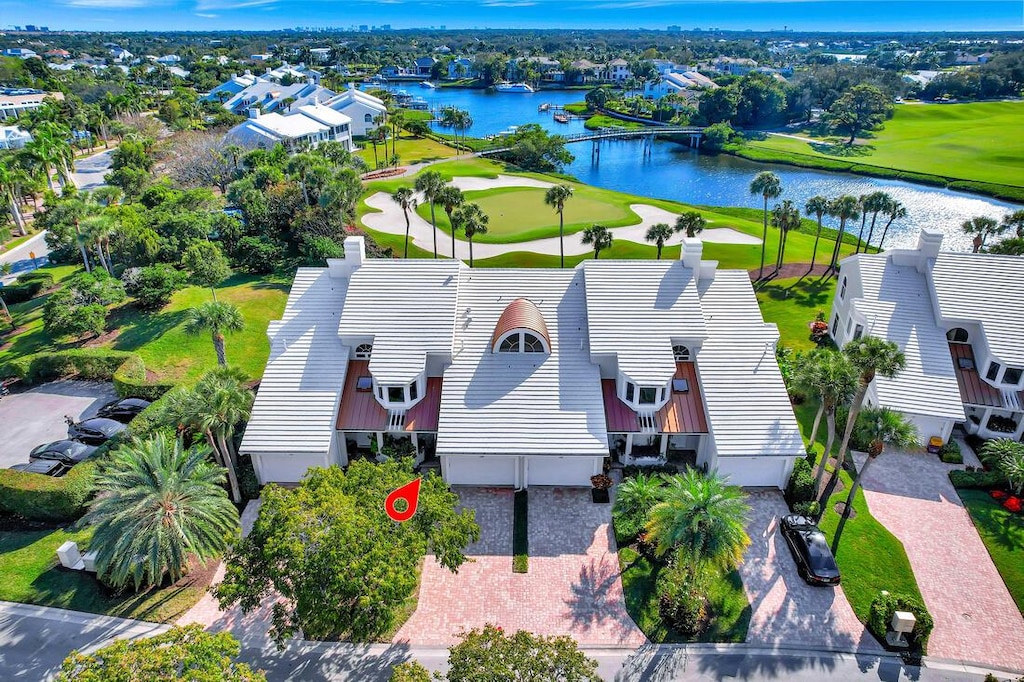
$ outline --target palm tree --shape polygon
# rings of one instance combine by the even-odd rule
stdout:
[[[961,227],[963,232],[969,235],[974,235],[973,246],[973,252],[978,254],[984,247],[985,243],[990,236],[998,236],[1010,229],[1008,225],[998,223],[995,219],[984,216],[978,216],[964,222]]]
[[[42,167],[50,189],[54,191],[53,176],[55,173],[62,186],[70,177],[70,168],[73,161],[73,152],[67,140],[70,135],[70,131],[63,127],[45,121],[33,134],[33,139],[24,147],[28,152]]]
[[[886,378],[894,378],[905,368],[906,358],[895,343],[872,336],[868,336],[848,342],[842,351],[860,374],[857,390],[849,410],[843,436],[837,456],[837,465],[831,479],[836,479],[846,455],[850,440],[865,398],[868,388],[878,374]]]
[[[751,543],[744,526],[750,509],[740,488],[727,485],[724,478],[715,473],[706,476],[692,468],[685,473],[669,478],[663,499],[651,509],[647,526],[648,537],[655,545],[657,553],[662,556],[674,550],[694,569],[714,566],[724,569],[731,569],[741,563],[744,549]]]
[[[618,514],[633,516],[645,515],[663,498],[663,485],[661,476],[638,473],[637,475],[626,479],[617,487],[614,511]]]
[[[817,349],[804,356],[804,361],[797,366],[794,376],[797,386],[804,392],[816,398],[819,404],[813,423],[809,439],[811,453],[817,444],[817,435],[822,416],[826,417],[827,435],[825,449],[820,462],[815,484],[815,491],[820,488],[828,457],[831,452],[835,438],[835,413],[839,405],[849,403],[856,393],[858,382],[857,371],[845,354],[828,349]]]
[[[828,212],[830,216],[839,218],[840,225],[833,250],[829,266],[828,272],[836,270],[845,231],[845,227],[848,220],[859,218],[859,202],[857,198],[851,195],[843,195],[830,201]]]
[[[772,214],[772,223],[780,232],[779,244],[775,270],[777,274],[781,269],[785,254],[785,250],[789,231],[799,228],[801,220],[800,210],[789,200],[785,200],[780,204],[776,205],[773,209]]]
[[[660,260],[665,242],[672,237],[674,233],[674,229],[666,223],[659,223],[649,227],[645,236],[645,241],[656,243],[657,253],[656,259]]]
[[[866,225],[866,221],[869,211],[866,205],[869,195],[860,195],[857,199],[860,215],[862,221],[855,248],[855,254],[860,252],[859,251]]]
[[[0,163],[0,196],[7,207],[16,228],[21,236],[25,236],[27,232],[18,202],[20,186],[24,182],[23,173],[11,163],[5,161],[9,159],[13,160],[13,156],[2,159],[5,163]]]
[[[96,253],[101,265],[108,273],[113,274],[112,266],[104,255],[104,243],[109,240],[109,236],[113,229],[113,219],[106,215],[92,215],[80,219],[80,228],[84,239],[92,242],[95,246]]]
[[[452,259],[456,258],[455,246],[456,238],[456,228],[452,218],[455,209],[461,206],[465,201],[464,195],[460,189],[454,185],[450,184],[445,184],[439,191],[435,200],[444,210],[448,218],[451,230],[452,248]]]
[[[882,252],[884,242],[890,227],[895,220],[907,217],[907,210],[905,206],[897,200],[893,199],[883,211],[889,217],[879,241],[878,250]]]
[[[833,551],[837,550],[844,527],[853,505],[855,496],[869,467],[888,448],[905,449],[918,445],[918,434],[914,425],[900,413],[885,407],[865,409],[857,428],[859,439],[868,443],[868,457],[858,472],[849,491],[842,515],[833,540]]]
[[[596,260],[599,256],[599,252],[612,246],[613,238],[611,231],[606,227],[596,224],[591,227],[584,230],[582,236],[582,243],[585,245],[591,245],[594,250]]]
[[[978,454],[982,462],[1005,476],[1009,485],[1018,496],[1024,488],[1024,444],[1011,438],[1001,438],[987,441],[981,448]]]
[[[698,211],[688,211],[678,216],[674,228],[676,232],[684,232],[686,237],[690,238],[694,238],[705,229],[707,222],[705,218]]]
[[[469,266],[473,267],[473,237],[478,234],[487,234],[489,217],[477,204],[469,203],[460,207],[455,214],[455,218],[452,224],[453,238],[456,227],[461,228],[464,232],[469,245]],[[453,240],[453,258],[455,257]]]
[[[1017,238],[1024,238],[1024,209],[1020,209],[1004,216],[1001,223],[1005,226],[1006,230],[1013,230]]]
[[[549,188],[545,194],[544,201],[546,205],[553,207],[559,216],[560,265],[564,269],[564,212],[565,204],[573,195],[573,188],[565,184],[560,184]]]
[[[891,195],[886,192],[881,191],[877,191],[868,195],[867,199],[864,205],[865,212],[871,211],[872,217],[867,239],[864,246],[865,254],[869,251],[870,245],[875,229],[877,219],[879,214],[887,211],[894,200]]]
[[[185,449],[181,442],[165,434],[157,434],[147,441],[136,440],[109,453],[107,462],[96,475],[97,490],[101,491],[84,520],[96,527],[90,545],[96,552],[97,574],[115,588],[124,587],[131,581],[137,591],[142,585],[160,585],[166,573],[175,582],[187,571],[189,561],[194,557],[203,563],[220,556],[239,534],[239,515],[223,490],[224,470],[210,463],[205,448]]]
[[[402,187],[394,191],[391,196],[392,200],[402,208],[405,217],[406,227],[403,258],[408,258],[408,253],[410,226],[409,210],[415,210],[417,203],[413,189],[406,187]]]
[[[225,333],[241,331],[245,326],[245,321],[239,309],[232,303],[207,301],[194,308],[189,309],[185,330],[189,335],[197,335],[205,331],[210,331],[219,365],[227,366],[224,338]]]
[[[438,171],[428,170],[418,177],[415,182],[415,188],[417,192],[422,192],[426,201],[430,203],[431,221],[433,232],[434,258],[438,258],[437,247],[437,231],[435,213],[435,203],[440,192],[445,185],[445,182]]]
[[[829,200],[825,197],[821,195],[816,195],[808,200],[805,206],[805,212],[809,215],[816,215],[817,227],[809,272],[813,271],[821,233],[823,216],[828,212]]]
[[[782,192],[781,181],[777,175],[769,171],[765,171],[758,174],[750,184],[750,193],[756,195],[761,195],[764,202],[764,219],[759,279],[763,278],[764,263],[765,259],[768,224],[768,200],[780,196]]]

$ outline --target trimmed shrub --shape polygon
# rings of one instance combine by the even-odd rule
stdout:
[[[868,627],[880,640],[884,640],[893,616],[896,611],[907,611],[913,613],[916,619],[916,623],[913,631],[908,636],[911,646],[922,651],[926,651],[927,642],[934,625],[933,619],[923,603],[912,597],[907,595],[887,593],[881,593],[872,601],[868,623]]]
[[[1001,487],[1006,484],[1006,480],[1002,473],[997,471],[970,471],[954,470],[949,472],[949,478],[954,487],[968,489],[988,489]]]
[[[44,289],[44,282],[40,280],[36,280],[4,286],[0,289],[5,301],[9,304],[15,304],[25,302],[33,299],[39,295]]]
[[[624,466],[623,473],[624,478],[634,477],[641,473],[650,475],[661,474],[673,475],[679,473],[678,469],[674,465],[666,464],[659,464],[655,465],[648,465],[644,466],[632,465]]]
[[[120,396],[141,398],[152,401],[160,397],[172,388],[174,384],[150,383],[147,379],[147,374],[144,362],[138,355],[132,354],[116,369],[112,376],[115,389]]]
[[[785,498],[793,511],[796,511],[797,505],[814,501],[816,497],[815,484],[815,479],[812,466],[805,458],[798,458],[795,462],[785,493]]]
[[[19,275],[16,280],[18,284],[41,281],[44,287],[49,287],[54,285],[54,277],[51,272],[38,269]]]
[[[75,349],[65,351],[45,352],[11,360],[0,366],[0,376],[17,376],[30,385],[60,378],[78,378],[90,380],[112,380],[120,397],[137,397],[153,401],[172,388],[171,384],[156,384],[148,382],[144,363],[138,355],[130,352],[105,349]]]
[[[820,503],[816,500],[806,502],[802,502],[792,505],[792,510],[794,513],[813,518],[818,518],[821,512],[821,508]]]
[[[959,444],[954,440],[951,439],[941,447],[938,454],[941,460],[946,463],[959,464],[963,464],[963,458]]]
[[[662,620],[682,635],[692,637],[703,631],[709,623],[707,599],[697,583],[681,571],[673,569],[663,572],[658,581],[659,602],[659,614]]]
[[[428,670],[423,665],[416,661],[406,661],[395,666],[392,670],[389,682],[431,682],[433,678]]]
[[[7,469],[0,470],[0,512],[17,515],[30,520],[57,521],[74,521],[83,515],[94,491],[93,476],[96,466],[95,461],[87,461],[75,466],[63,477],[58,478]]]

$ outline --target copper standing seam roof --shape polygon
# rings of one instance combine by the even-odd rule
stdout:
[[[673,378],[688,380],[689,390],[685,393],[670,392],[669,400],[657,413],[658,432],[671,434],[708,433],[707,422],[702,399],[701,389],[697,380],[694,362],[676,362],[677,370]],[[605,378],[602,382],[607,432],[612,433],[639,432],[639,421],[635,411],[617,397],[615,380]]]
[[[552,345],[546,324],[541,312],[534,303],[524,298],[517,298],[508,305],[499,318],[491,338],[492,350],[500,337],[506,333],[515,329],[525,329],[536,333],[542,337],[550,349]]]
[[[948,343],[953,362],[960,391],[962,402],[971,405],[994,407],[1003,407],[1002,396],[1000,391],[981,379],[976,363],[972,345],[967,343]],[[961,359],[967,359],[974,365],[973,369],[963,368],[959,365]],[[1024,404],[1024,391],[1020,391],[1019,396]]]
[[[368,367],[369,362],[364,360],[351,360],[349,364],[341,402],[336,422],[336,429],[346,431],[387,431],[388,413],[377,401],[372,391],[356,391],[356,384],[360,376],[371,376]],[[437,377],[428,377],[424,397],[406,413],[405,431],[437,431],[442,384],[442,379]]]

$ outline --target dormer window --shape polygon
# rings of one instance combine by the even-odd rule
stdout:
[[[534,303],[523,297],[510,302],[499,318],[492,335],[492,351],[499,353],[550,353],[551,349],[550,336],[542,314]]]
[[[953,328],[946,333],[948,341],[955,343],[967,343],[969,339],[968,332],[962,328]]]
[[[989,365],[986,375],[986,378],[990,381],[995,381],[1000,371],[1001,367],[998,363],[992,361]]]
[[[691,361],[691,354],[688,347],[681,345],[673,345],[673,354],[676,362]]]
[[[499,352],[512,353],[520,352],[520,334],[514,334],[505,338],[501,343],[499,347]]]
[[[657,402],[658,392],[658,388],[648,387],[641,387],[639,390],[639,399],[638,403],[641,405],[652,405]]]
[[[387,388],[388,402],[393,404],[398,403],[405,403],[405,391],[403,386],[392,386]]]
[[[372,344],[361,344],[356,347],[355,352],[355,358],[358,360],[368,360],[371,358],[372,350]]]
[[[1014,385],[1019,384],[1023,373],[1021,369],[1009,367],[1005,371],[1003,377],[1003,384]]]

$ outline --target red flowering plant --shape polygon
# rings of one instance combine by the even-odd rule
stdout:
[[[1001,490],[994,490],[990,492],[990,496],[994,499],[1000,501],[1007,499],[1010,495],[1006,492]]]
[[[1021,513],[1022,509],[1022,501],[1020,498],[1011,496],[1003,502],[1003,507],[1010,511],[1014,513]]]

